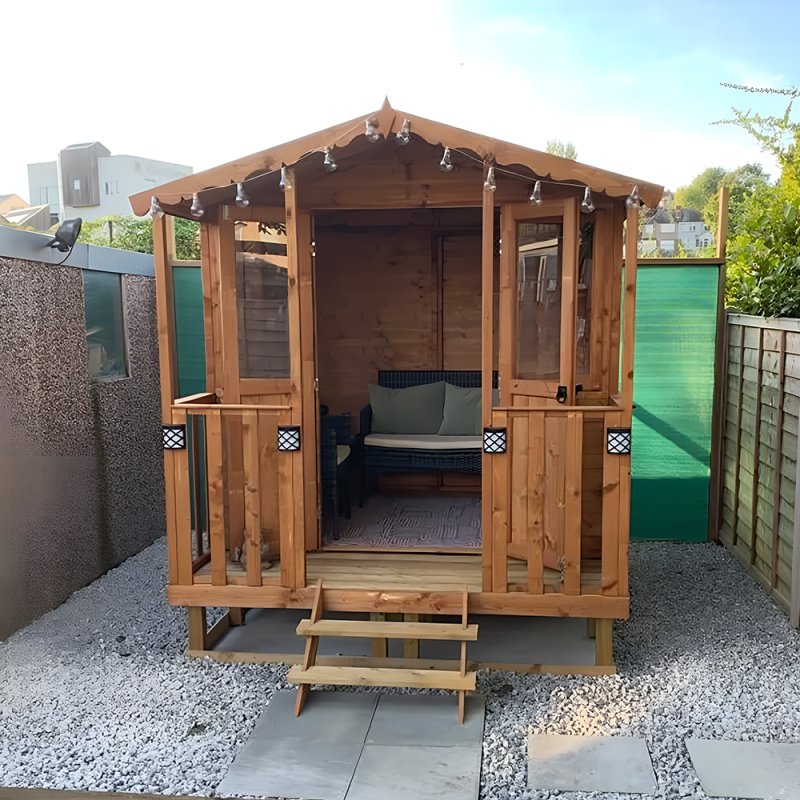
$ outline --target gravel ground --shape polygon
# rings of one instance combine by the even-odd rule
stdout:
[[[273,691],[287,688],[285,666],[220,664],[183,658],[186,613],[165,605],[166,555],[163,539],[72,597],[69,601],[0,645],[0,785],[212,795]],[[647,739],[660,787],[654,798],[703,797],[684,744],[686,736],[767,741],[800,741],[800,636],[790,628],[786,618],[722,548],[711,545],[635,544],[631,553],[632,621],[616,625],[614,639],[618,676],[589,678],[480,673],[479,688],[488,698],[481,798],[546,798],[549,793],[526,793],[526,735],[530,732],[637,735]],[[608,800],[611,794],[563,793],[562,798]]]

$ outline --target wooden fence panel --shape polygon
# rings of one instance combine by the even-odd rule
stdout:
[[[792,621],[796,627],[800,621],[800,524],[797,505],[798,415],[800,411],[800,320],[768,320],[729,313],[728,320],[725,384],[727,392],[720,464],[720,541],[737,556],[783,608],[795,610]]]

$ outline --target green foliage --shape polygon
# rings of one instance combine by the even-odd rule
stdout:
[[[692,180],[690,184],[678,187],[675,193],[675,205],[699,211],[703,210],[710,199],[716,196],[722,182],[726,175],[726,170],[721,167],[709,167]]]
[[[574,144],[569,141],[563,142],[557,139],[547,140],[545,151],[546,153],[577,161],[577,150]]]
[[[744,129],[759,142],[761,148],[776,157],[781,167],[781,176],[774,187],[751,172],[753,183],[744,189],[743,198],[731,216],[728,249],[728,279],[726,289],[726,301],[745,313],[774,317],[787,316],[800,317],[800,147],[800,124],[791,119],[792,103],[800,94],[796,88],[784,90],[755,90],[763,93],[789,96],[790,102],[782,116],[765,116],[733,109],[734,118],[727,121]],[[733,87],[750,91],[744,87]]]
[[[761,187],[744,202],[740,224],[728,243],[728,278],[726,290],[726,301],[745,313],[774,317],[800,317],[800,187],[797,182],[782,179],[775,187]]]
[[[769,176],[760,164],[750,163],[739,167],[726,173],[723,178],[720,185],[729,187],[728,221],[730,232],[739,231],[743,218],[745,201],[760,188],[767,187],[769,183]],[[717,229],[719,215],[718,190],[713,196],[709,197],[705,205],[702,209],[703,219],[713,232]]]
[[[79,242],[145,253],[153,253],[152,225],[150,220],[122,215],[111,215],[83,223]],[[176,255],[178,259],[196,260],[200,258],[199,223],[192,220],[174,218],[176,246]]]

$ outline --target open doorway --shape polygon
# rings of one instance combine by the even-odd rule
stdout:
[[[351,211],[326,212],[315,215],[315,254],[316,322],[319,393],[322,414],[320,440],[323,547],[337,549],[369,549],[426,552],[480,552],[481,542],[481,209],[468,209]]]

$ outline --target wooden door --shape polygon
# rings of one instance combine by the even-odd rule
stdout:
[[[579,209],[577,199],[551,201],[539,207],[519,204],[505,204],[501,209],[502,243],[500,276],[500,342],[499,375],[502,406],[522,406],[545,407],[561,404],[575,405],[575,355]]]
[[[257,432],[260,463],[258,490],[262,538],[273,561],[279,557],[282,585],[305,587],[305,550],[318,547],[318,448],[311,214],[296,208],[293,190],[284,209],[227,209],[227,218],[220,221],[221,254],[231,254],[221,260],[219,293],[223,403],[284,409],[267,424],[259,424]],[[242,466],[241,424],[233,420],[226,438],[229,470],[228,497],[231,553],[235,551],[245,525],[245,484]],[[295,453],[277,452],[278,425],[300,426],[302,447]],[[280,498],[289,496],[294,500],[288,507]]]
[[[526,590],[538,593],[543,591],[543,567],[563,572],[562,582],[575,592],[575,580],[563,567],[576,564],[575,549],[580,547],[580,488],[581,460],[582,416],[567,410],[576,404],[576,364],[575,355],[579,209],[577,200],[556,200],[538,207],[511,203],[501,207],[502,241],[500,267],[499,337],[499,365],[500,409],[492,412],[493,426],[506,429],[506,453],[492,456],[492,550],[494,591],[504,591],[509,583],[507,558],[528,562]]]

